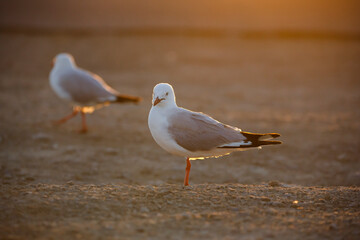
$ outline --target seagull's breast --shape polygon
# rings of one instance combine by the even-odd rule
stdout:
[[[181,156],[187,156],[188,151],[177,144],[170,134],[168,130],[169,124],[167,115],[165,109],[161,109],[157,107],[152,107],[149,114],[148,123],[149,128],[152,135],[157,144],[170,153]]]
[[[55,93],[61,98],[65,100],[72,101],[71,95],[61,87],[61,83],[63,71],[57,70],[58,69],[53,69],[50,73],[50,84]]]

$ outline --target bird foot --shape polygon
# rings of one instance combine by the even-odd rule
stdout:
[[[60,120],[55,120],[51,121],[51,122],[53,126],[58,126],[64,123],[66,121]]]
[[[185,190],[189,190],[193,189],[193,187],[189,185],[184,185],[183,188]]]
[[[83,128],[79,130],[78,133],[83,134],[87,133],[88,131],[88,129],[87,128]]]

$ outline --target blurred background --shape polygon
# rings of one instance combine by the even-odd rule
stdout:
[[[285,0],[275,0],[271,1],[261,0],[250,1],[238,0],[210,1],[202,0],[192,1],[188,0],[178,1],[157,0],[153,1],[110,0],[102,1],[97,0],[79,1],[74,2],[69,0],[57,1],[36,0],[32,1],[16,0],[14,1],[1,1],[1,26],[7,28],[48,30],[52,31],[67,30],[90,30],[107,31],[165,30],[171,31],[182,30],[194,30],[203,31],[207,30],[230,31],[257,31],[261,32],[278,31],[287,31],[296,32],[303,31],[317,33],[350,33],[359,34],[359,15],[360,3],[355,0],[338,1],[334,0],[322,0],[308,1],[294,0],[290,2]]]
[[[143,184],[182,183],[185,165],[184,159],[169,154],[156,145],[147,127],[147,116],[151,106],[152,89],[158,82],[168,82],[174,86],[179,106],[206,113],[223,122],[252,132],[280,132],[284,145],[234,154],[221,158],[194,162],[190,179],[191,183],[257,183],[275,180],[290,184],[309,185],[360,185],[360,171],[360,1],[338,0],[292,1],[281,0],[167,1],[102,1],[98,0],[78,1],[13,0],[0,2],[0,146],[1,182],[8,184],[41,183],[112,183]],[[87,135],[78,135],[75,130],[80,127],[80,119],[74,119],[60,127],[53,127],[50,122],[71,112],[71,108],[57,98],[50,88],[48,81],[52,58],[60,52],[71,52],[79,66],[98,74],[119,92],[141,96],[145,99],[139,106],[127,105],[114,105],[97,111],[88,118],[90,131]]]

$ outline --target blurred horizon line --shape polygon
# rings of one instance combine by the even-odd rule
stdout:
[[[103,29],[97,28],[55,28],[34,27],[16,26],[0,26],[0,34],[14,34],[37,35],[70,35],[77,37],[101,35],[116,36],[172,36],[195,37],[222,38],[258,39],[322,39],[347,40],[360,41],[360,33],[336,31],[302,30],[242,30],[211,28],[186,28],[182,27],[174,28],[159,27],[117,28],[107,28]]]

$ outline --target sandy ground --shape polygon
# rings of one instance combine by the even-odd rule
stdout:
[[[239,39],[228,37],[142,36],[44,35],[0,34],[0,170],[1,190],[0,239],[139,239],[198,239],[357,239],[360,233],[360,107],[360,45],[358,41],[322,39]],[[174,86],[179,106],[206,113],[223,122],[254,132],[280,132],[284,145],[234,154],[221,158],[193,162],[190,178],[191,188],[182,189],[185,164],[184,159],[170,155],[154,143],[147,126],[147,117],[151,104],[152,87],[159,82],[169,82]],[[63,50],[72,53],[80,66],[99,74],[119,92],[142,96],[144,100],[140,105],[113,105],[99,110],[88,117],[90,133],[78,134],[80,119],[76,118],[56,128],[50,122],[71,112],[71,108],[57,98],[49,87],[48,78],[52,58]]]

